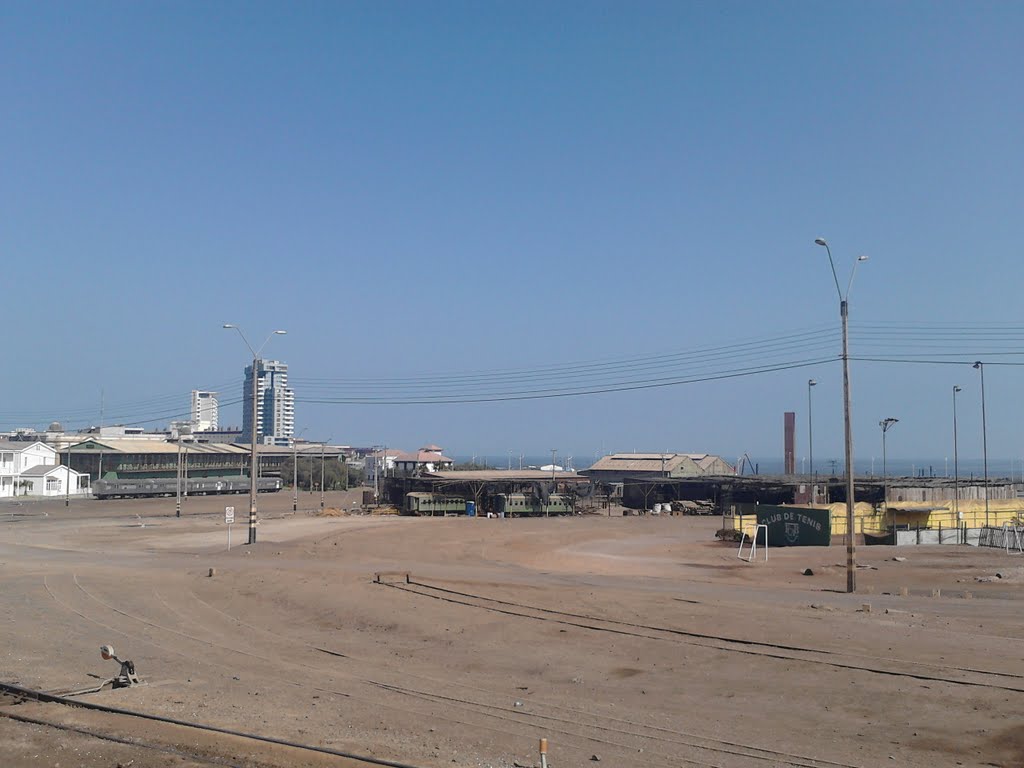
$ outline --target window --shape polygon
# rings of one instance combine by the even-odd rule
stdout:
[[[46,480],[46,491],[61,491],[61,482],[59,478],[47,477]]]

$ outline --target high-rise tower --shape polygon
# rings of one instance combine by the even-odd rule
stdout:
[[[286,446],[291,444],[294,433],[294,392],[287,387],[287,364],[270,360],[257,360],[256,367],[257,410],[255,415],[256,423],[257,443]],[[243,416],[242,435],[245,440],[251,433],[252,415],[253,365],[245,367],[245,375],[243,395]]]
[[[217,392],[192,390],[191,420],[193,431],[198,432],[218,429],[218,405]]]

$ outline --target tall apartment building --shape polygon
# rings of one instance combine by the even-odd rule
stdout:
[[[202,432],[219,429],[218,416],[218,405],[217,392],[192,390],[191,423],[194,432]]]
[[[257,442],[270,445],[290,446],[294,435],[294,392],[287,387],[287,364],[270,360],[257,360],[255,373],[256,379],[257,397],[255,418],[256,422]],[[248,442],[251,434],[253,414],[252,409],[253,365],[245,367],[243,410],[242,441]]]

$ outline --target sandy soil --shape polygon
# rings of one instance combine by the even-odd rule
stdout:
[[[236,523],[228,553],[222,506],[233,503],[240,522],[248,509],[246,497],[189,498],[181,519],[174,517],[174,500],[0,504],[0,680],[48,690],[84,686],[117,670],[98,656],[103,643],[134,660],[147,685],[84,697],[89,701],[420,766],[534,766],[540,737],[548,738],[551,768],[604,762],[619,766],[967,766],[1024,764],[1024,621],[1021,617],[1024,557],[964,547],[860,547],[859,594],[846,595],[843,547],[772,549],[768,562],[745,563],[713,537],[717,518],[593,517],[499,520],[316,515],[293,511],[290,494],[261,495],[258,544],[244,547],[246,527]],[[349,765],[348,761],[184,729],[47,705],[2,705],[0,711],[30,716],[50,726],[0,719],[3,766]],[[328,494],[327,507],[350,509],[354,494]],[[320,497],[304,496],[299,506],[318,510]]]

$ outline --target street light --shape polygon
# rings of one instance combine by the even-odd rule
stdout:
[[[883,502],[887,511],[888,507],[887,482],[888,478],[887,471],[886,434],[886,432],[900,420],[891,417],[887,417],[879,422],[882,431],[883,463]],[[893,514],[893,528],[895,537],[896,525],[895,520],[895,511]],[[895,538],[893,542],[895,545]]]
[[[815,490],[816,488],[814,476],[813,451],[812,405],[811,390],[818,383],[813,379],[808,379],[808,432],[809,462],[809,472],[811,492],[811,503],[815,502]]]
[[[297,449],[297,444],[298,438],[309,428],[306,427],[293,437],[292,441],[293,443],[293,512],[297,511],[297,500],[298,496],[297,489],[297,458],[298,454]]]
[[[822,238],[815,238],[815,244],[826,248],[839,298],[842,330],[842,351],[844,390],[844,407],[847,513],[847,592],[852,593],[856,588],[856,560],[854,534],[854,509],[853,448],[851,418],[848,330],[848,297],[857,268],[860,263],[867,260],[867,256],[859,256],[855,262],[850,277],[846,293],[842,294],[828,243]]]
[[[324,493],[325,475],[325,446],[332,438],[329,437],[326,441],[321,442],[321,472],[320,495],[320,507],[323,511],[325,507]]]
[[[258,395],[257,370],[260,352],[274,335],[284,335],[288,332],[281,330],[274,330],[259,347],[254,350],[240,327],[234,324],[227,323],[221,326],[225,329],[235,329],[239,334],[252,355],[251,427],[250,436],[251,443],[250,464],[250,504],[248,544],[252,545],[256,543],[257,485],[257,424]]]
[[[956,395],[963,390],[960,386],[954,385],[952,389],[953,417],[954,458],[954,514],[958,522],[959,520],[958,501],[959,497],[958,482],[958,449]]]
[[[983,451],[984,473],[984,480],[985,488],[984,492],[985,504],[985,524],[987,528],[989,524],[989,496],[988,479],[987,456],[987,429],[985,399],[984,370],[982,361],[977,361],[973,364],[973,368],[979,370],[981,378],[981,396],[983,427]]]

